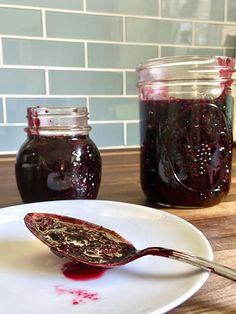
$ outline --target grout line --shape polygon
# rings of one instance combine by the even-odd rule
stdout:
[[[127,92],[126,87],[126,71],[123,71],[123,95],[126,95]]]
[[[85,67],[74,67],[64,66],[60,67],[60,66],[28,65],[21,65],[3,64],[1,65],[1,69],[5,69],[24,70],[38,70],[59,71],[68,71],[75,72],[73,71],[82,72],[108,72],[119,73],[123,73],[124,71],[132,73],[136,72],[136,68],[110,68],[88,67],[87,63],[88,63],[86,56],[85,59]],[[235,49],[235,47],[231,46],[203,46],[205,47],[198,45],[192,46],[168,45],[163,44],[159,45],[162,47],[183,48],[188,48],[209,49],[223,49],[221,48],[230,49]],[[87,50],[85,48],[85,54],[87,54]],[[155,47],[158,49],[157,45]]]
[[[7,125],[7,115],[6,102],[6,98],[4,97],[2,97],[2,101],[3,113],[3,125]]]
[[[125,16],[123,16],[122,20],[123,34],[122,32],[123,42],[126,42],[126,38],[127,40],[126,35],[126,20]]]
[[[58,95],[54,94],[47,95],[43,94],[1,94],[0,97],[13,98],[85,98],[89,96],[87,95],[80,94],[74,95],[62,94]],[[91,95],[88,97],[93,98],[137,98],[137,96],[136,94],[132,95],[126,95],[124,96],[123,94],[115,95],[103,95],[99,94],[101,95]]]
[[[75,9],[67,9],[61,8],[63,9],[50,7],[40,6],[32,6],[28,5],[6,4],[0,4],[0,8],[20,9],[24,9],[38,11],[44,9],[47,11],[59,12],[72,13],[84,13],[84,11],[83,10]]]
[[[86,12],[87,10],[87,5],[86,1],[88,0],[83,0],[83,11]]]
[[[118,17],[128,17],[144,19],[157,20],[175,21],[184,22],[189,22],[196,21],[210,23],[224,23],[224,21],[212,20],[204,20],[200,19],[184,18],[182,17],[178,18],[168,17],[162,16],[134,14],[120,13],[107,12],[91,11],[85,10],[87,11],[72,10],[60,9],[50,8],[46,8],[47,11],[54,12],[59,12],[76,14],[93,15],[103,16]],[[37,8],[41,10],[41,7]]]
[[[192,47],[193,47],[197,46],[195,44],[196,28],[196,24],[194,21],[192,24]]]
[[[84,65],[87,70],[88,67],[88,43],[86,42],[84,42]]]
[[[123,124],[123,138],[124,144],[126,147],[127,143],[127,122],[124,121]]]
[[[159,0],[158,5],[159,18],[160,17],[162,17],[162,0]]]
[[[47,36],[46,27],[46,18],[45,11],[43,8],[41,11],[42,21],[43,34],[43,38],[44,40]]]
[[[180,22],[188,22],[190,23],[194,21],[196,22],[214,24],[222,24],[226,23],[223,21],[215,20],[204,20],[200,19],[184,18],[183,17],[177,18],[170,17],[158,16],[152,15],[154,16],[147,15],[127,14],[111,13],[92,11],[74,11],[62,9],[56,9],[48,8],[45,10],[52,12],[59,12],[76,14],[93,15],[101,16],[118,17],[122,18],[125,17],[129,17],[137,19],[159,20],[169,21]],[[235,22],[226,22],[229,23],[234,24],[235,26]]]
[[[85,39],[80,39],[72,38],[74,39],[61,37],[49,37],[45,38],[43,37],[27,36],[14,35],[2,34],[1,37],[3,38],[31,40],[44,41],[53,41],[60,42],[79,43],[91,43],[98,44],[117,45],[127,45],[146,46],[154,46],[157,44],[154,42],[147,43],[139,42],[130,42],[116,41],[108,40],[110,41],[102,40],[92,40],[88,39],[84,40]]]
[[[47,97],[50,93],[50,89],[49,78],[49,73],[48,69],[45,69],[45,87],[46,95]]]
[[[10,65],[6,64],[8,65],[2,65],[1,68],[10,69],[19,69],[31,70],[29,69],[38,70],[43,70],[48,69],[46,70],[63,71],[80,71],[80,72],[84,71],[84,72],[88,71],[101,72],[116,72],[121,73],[124,71],[135,72],[135,69],[133,68],[98,68],[90,67],[92,68],[78,67],[71,67],[65,66],[61,67],[57,66],[48,66],[28,65]]]
[[[97,121],[93,120],[90,120],[90,123],[95,125],[104,124],[119,124],[128,123],[132,124],[135,123],[139,123],[139,120],[101,120]],[[17,123],[0,123],[0,126],[11,126],[15,127],[20,126],[24,126],[28,123],[19,122],[15,122]]]
[[[90,120],[90,123],[93,124],[99,125],[100,124],[116,124],[131,123],[129,124],[135,123],[139,123],[139,120],[98,120]],[[3,122],[5,123],[0,123],[0,127],[3,126],[11,126],[15,127],[20,126],[25,126],[28,124],[25,122],[21,122],[9,123]],[[7,120],[7,117],[5,117],[5,120]]]
[[[227,22],[227,18],[228,4],[228,0],[225,0],[224,5],[224,22]]]
[[[90,122],[94,124],[114,124],[129,123],[139,123],[139,120],[98,120],[100,121],[91,120]]]
[[[0,64],[2,68],[3,64],[4,61],[3,60],[3,44],[2,40],[3,42],[2,37],[0,37]]]
[[[129,145],[128,147],[124,145],[119,145],[115,146],[98,146],[99,151],[100,150],[103,150],[102,154],[108,154],[117,155],[117,152],[111,153],[110,154],[109,150],[127,149],[128,148],[139,149],[140,147],[140,145]],[[10,158],[13,158],[12,155],[16,155],[18,151],[0,151],[0,155],[11,155]],[[136,152],[131,152],[128,154],[136,154]],[[1,158],[1,161],[3,161],[5,160]],[[7,156],[6,160],[9,160]],[[105,151],[107,152],[104,152]]]
[[[161,44],[162,46],[173,47],[192,47],[192,45],[180,44],[157,43],[155,42],[150,43],[146,42],[147,43],[141,42],[131,42],[111,41],[105,41],[99,40],[101,41],[95,40],[82,40],[76,39],[56,38],[47,38],[39,37],[25,36],[1,35],[1,38],[20,39],[30,40],[47,41],[69,42],[72,43],[92,43],[96,44],[117,45],[138,46],[147,46],[156,47],[157,44]],[[211,48],[215,49],[222,48],[221,46],[207,45],[199,45],[196,47],[203,48]],[[225,48],[233,48],[233,46],[228,46]]]
[[[100,44],[113,45],[142,46],[147,46],[156,47],[157,44],[161,44],[162,46],[179,47],[190,47],[193,45],[179,44],[158,43],[156,42],[131,42],[113,41],[93,40],[83,40],[77,39],[57,38],[52,38],[54,37],[48,38],[28,36],[6,35],[1,35],[2,38],[19,39],[32,40],[45,41],[57,41],[61,42],[80,43],[89,43]],[[211,48],[215,49],[221,48],[221,46],[217,46],[211,45],[210,46],[206,45],[200,45],[196,47],[205,48]],[[233,48],[233,46],[229,46],[225,48]]]
[[[0,126],[3,127],[11,126],[14,127],[21,126],[25,126],[28,124],[26,123],[0,123]]]
[[[17,151],[2,151],[1,150],[0,155],[16,155],[17,153]],[[5,160],[1,158],[1,161],[3,161]],[[5,159],[8,160],[8,158]]]
[[[89,95],[90,99],[95,98],[109,98],[107,99],[112,98],[110,99],[117,98],[125,98],[138,99],[138,95],[136,94],[130,94],[124,95],[120,94],[118,95]],[[81,96],[79,95],[79,97],[83,97]],[[63,94],[62,97],[64,97]],[[82,96],[85,97],[87,96]]]
[[[224,24],[225,22],[226,21],[210,20],[206,20],[186,18],[176,18],[160,16],[156,16],[132,14],[123,14],[107,12],[87,11],[86,4],[85,0],[83,0],[85,5],[85,8],[81,10],[74,9],[67,9],[49,8],[51,7],[46,8],[42,6],[36,6],[16,5],[0,4],[0,8],[14,8],[19,9],[40,10],[44,9],[45,11],[54,12],[70,13],[74,14],[93,15],[105,16],[118,17],[124,17],[122,16],[144,19],[142,18],[149,19],[173,21],[186,22],[190,22],[195,21],[203,23],[215,23]],[[228,22],[226,23],[231,23],[235,25],[235,22]]]
[[[86,106],[88,110],[88,111],[90,115],[90,99],[88,95],[86,98]]]

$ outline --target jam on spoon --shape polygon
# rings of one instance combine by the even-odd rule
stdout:
[[[61,257],[66,257],[74,261],[85,264],[89,266],[101,267],[105,268],[118,266],[126,264],[138,258],[148,255],[153,255],[160,256],[177,260],[190,264],[205,270],[222,276],[232,280],[236,281],[236,270],[227,267],[207,260],[200,257],[193,256],[185,253],[170,249],[161,247],[149,247],[138,251],[129,241],[122,237],[114,231],[90,222],[70,217],[46,213],[28,213],[24,219],[26,226],[33,234],[50,248],[52,252]]]

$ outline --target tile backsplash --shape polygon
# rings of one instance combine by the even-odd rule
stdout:
[[[236,0],[83,0],[0,0],[0,154],[16,153],[26,136],[23,130],[26,124],[26,108],[30,106],[57,106],[86,105],[90,111],[91,136],[100,148],[111,148],[139,146],[139,118],[135,68],[141,62],[149,58],[165,56],[190,54],[235,56],[236,38]]]

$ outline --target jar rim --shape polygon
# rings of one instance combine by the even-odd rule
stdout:
[[[151,58],[147,60],[143,63],[140,63],[137,67],[137,71],[141,71],[141,70],[149,68],[164,67],[184,66],[187,65],[191,66],[192,65],[206,67],[227,67],[231,68],[235,70],[235,59],[231,57],[221,56],[210,56],[190,55],[180,55],[176,56],[172,56],[156,58]]]
[[[47,106],[37,106],[33,107],[28,107],[27,110],[27,117],[30,116],[36,116],[43,115],[41,116],[48,115],[81,115],[85,116],[88,115],[88,110],[86,106],[75,106],[71,107],[69,106],[55,106],[51,107]]]
[[[219,83],[232,80],[232,75],[235,71],[235,59],[230,57],[220,56],[207,56],[189,55],[184,56],[178,56],[148,59],[147,61],[138,65],[137,70],[139,76],[138,81],[138,85],[142,85],[147,83],[160,81],[183,80],[189,81],[198,80],[214,80],[219,82]]]
[[[38,106],[36,107],[28,107],[27,110],[28,127],[24,129],[28,134],[35,135],[49,135],[53,134],[59,135],[84,134],[84,135],[88,134],[92,127],[88,125],[88,111],[86,106],[74,107],[56,107],[58,106],[50,107],[42,107]]]

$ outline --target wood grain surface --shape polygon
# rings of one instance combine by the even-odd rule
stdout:
[[[226,265],[236,269],[236,148],[234,148],[234,152],[231,189],[225,200],[217,206],[199,209],[187,209],[161,208],[161,209],[185,219],[194,225],[205,234],[211,244],[214,252],[215,261]],[[102,151],[103,168],[102,181],[98,199],[118,201],[160,208],[147,202],[140,186],[139,175],[139,150],[117,150],[115,151]],[[172,314],[183,313],[236,313],[236,283],[218,276],[211,274],[208,280],[205,284],[195,295],[182,305],[171,311]],[[14,168],[15,157],[3,156],[0,159],[0,170],[1,174],[0,187],[0,208],[10,206],[22,203],[15,181]]]

